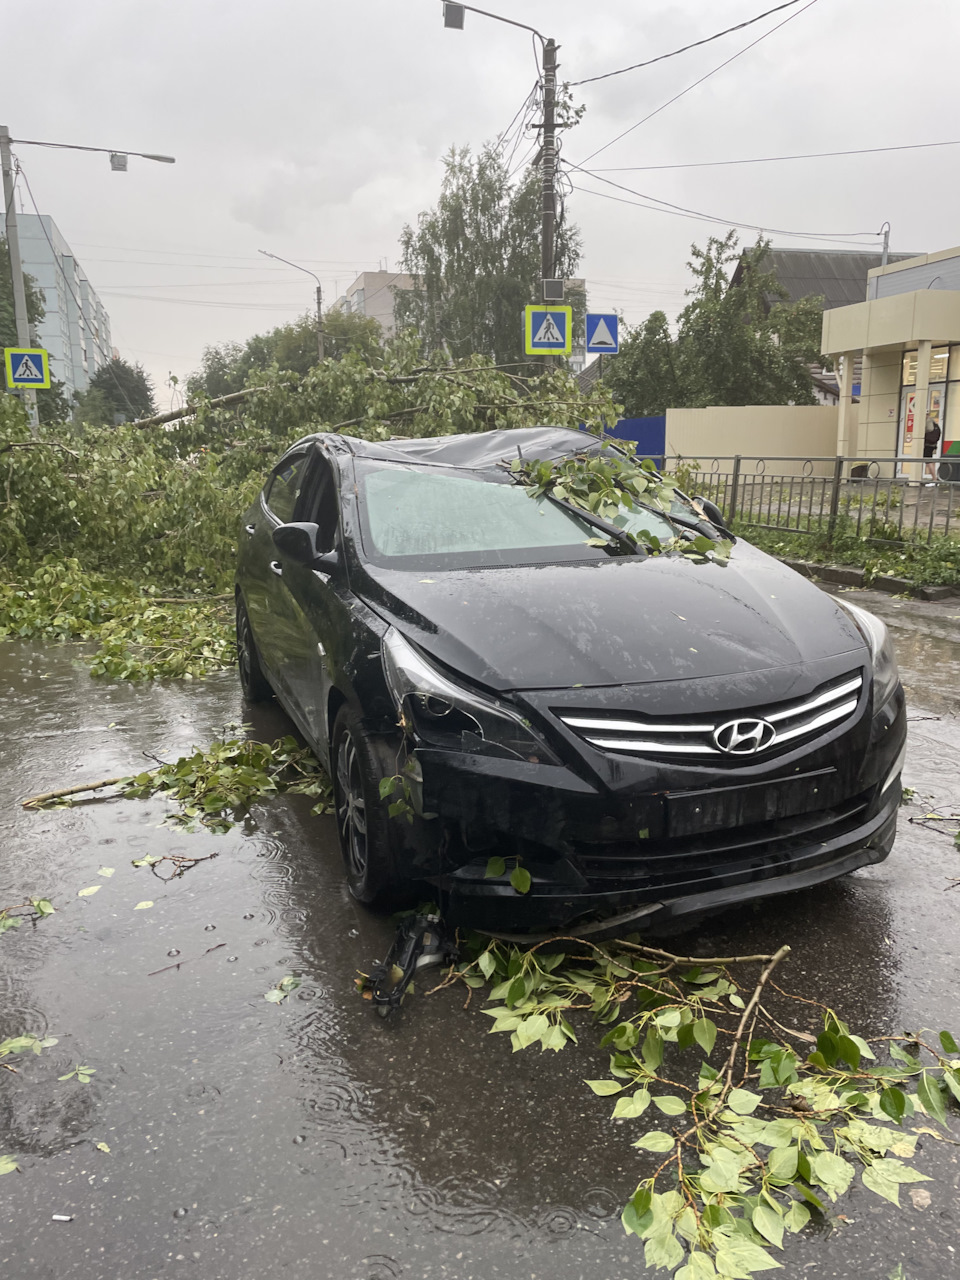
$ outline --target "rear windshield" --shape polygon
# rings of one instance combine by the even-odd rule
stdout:
[[[532,499],[526,490],[508,479],[445,470],[360,462],[357,467],[364,548],[371,559],[398,567],[449,567],[607,559],[605,548],[588,546],[588,540],[601,535],[597,529],[548,499]],[[665,540],[676,532],[666,519],[651,512],[623,512],[623,523],[629,528],[644,528]]]

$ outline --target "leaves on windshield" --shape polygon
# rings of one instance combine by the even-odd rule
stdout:
[[[581,453],[559,460],[532,460],[517,458],[510,465],[511,472],[534,499],[545,496],[567,503],[611,525],[610,538],[588,538],[590,546],[630,546],[651,556],[674,552],[699,561],[711,560],[722,564],[728,561],[731,543],[683,528],[673,537],[665,540],[643,527],[637,533],[618,526],[625,513],[649,511],[655,516],[651,523],[671,522],[671,512],[677,499],[675,478],[660,474],[649,458],[638,462],[619,447],[614,448],[604,441],[599,452]]]

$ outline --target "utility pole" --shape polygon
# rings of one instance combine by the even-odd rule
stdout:
[[[7,126],[0,126],[0,166],[2,170],[2,180],[5,216],[5,232],[8,246],[17,336],[17,344],[22,347],[31,347],[24,278],[20,254],[18,229],[14,193],[14,177],[10,147],[11,139]],[[31,430],[35,435],[39,426],[35,390],[31,388],[22,388],[22,395]]]
[[[556,126],[555,119],[556,93],[557,47],[554,39],[546,39],[543,52],[544,109],[542,155],[542,247],[541,274],[544,301],[548,301],[546,294],[546,281],[555,279],[556,182]]]
[[[888,263],[889,249],[889,244],[891,229],[890,221],[886,221],[881,228],[883,235],[883,243],[881,259],[881,267],[885,267]]]
[[[319,361],[323,361],[325,357],[324,335],[322,325],[322,293],[321,282],[316,274],[301,266],[267,251],[261,249],[257,251],[264,255],[312,276],[316,283],[317,330],[318,350]]]

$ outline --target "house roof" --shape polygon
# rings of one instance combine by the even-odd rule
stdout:
[[[881,265],[880,252],[854,252],[843,250],[818,250],[770,248],[763,259],[763,268],[772,271],[788,293],[788,302],[795,302],[806,297],[823,296],[826,310],[864,301],[866,297],[868,271]],[[744,258],[742,256],[730,280],[731,285],[739,284],[743,277]],[[888,262],[902,261],[916,254],[901,253],[888,255]],[[767,300],[772,305],[777,299],[771,297]]]

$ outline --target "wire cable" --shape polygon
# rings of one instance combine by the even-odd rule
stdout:
[[[786,0],[786,2],[764,12],[755,17],[737,24],[715,34],[654,58],[616,70],[569,83],[569,88],[596,82],[649,66],[710,43],[729,34],[743,29],[773,14],[797,4],[800,0]]]
[[[733,219],[719,217],[662,202],[648,203],[643,200],[633,200],[607,192],[597,191],[574,184],[574,190],[652,211],[730,227],[756,231],[761,234],[773,234],[802,239],[815,240],[825,243],[842,244],[847,247],[857,246],[874,247],[872,242],[854,238],[862,236],[876,236],[880,233],[867,231],[844,233],[807,232],[788,230],[748,223]],[[625,191],[631,190],[616,184],[611,184]],[[644,197],[647,201],[656,199],[652,197]],[[643,195],[634,191],[634,195]]]
[[[585,157],[582,163],[586,163],[644,124],[724,68],[812,7],[819,0],[809,0],[806,4],[723,62],[708,72],[611,140]]]
[[[656,171],[754,164],[874,154],[899,151],[906,151],[960,145],[960,140],[842,150],[820,153],[809,153],[713,161],[687,162],[658,165],[626,166],[597,169],[593,173]]]

